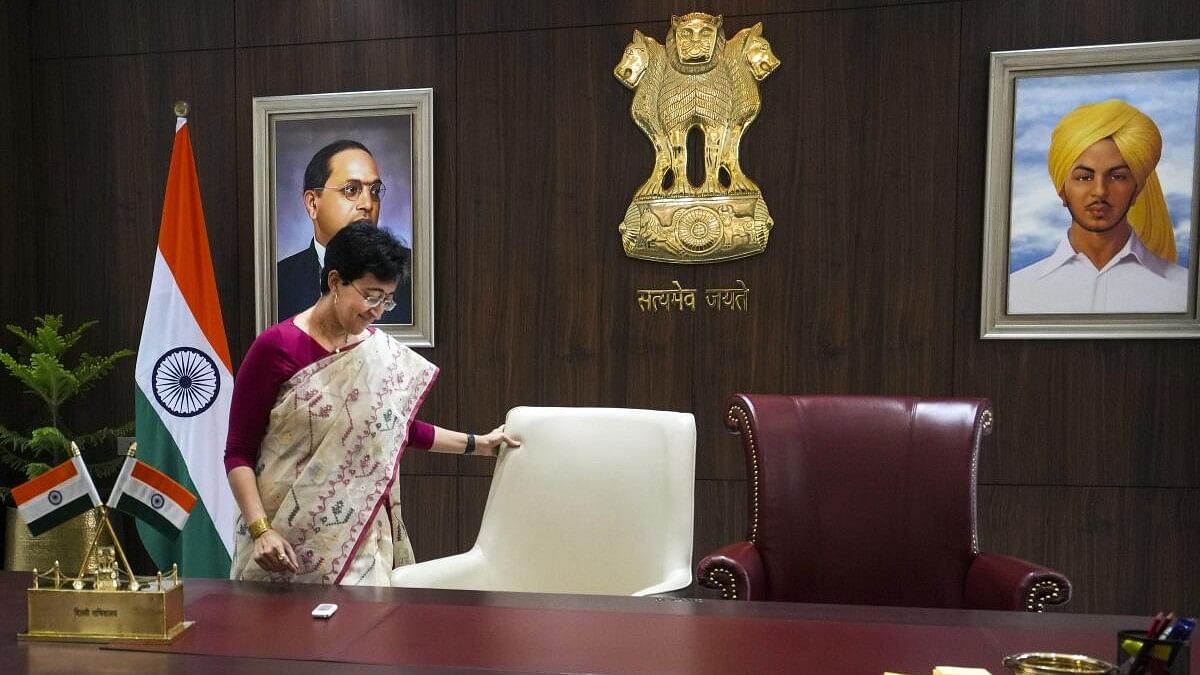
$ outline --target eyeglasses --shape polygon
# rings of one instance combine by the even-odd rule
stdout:
[[[396,307],[396,303],[394,299],[394,294],[382,294],[376,295],[365,293],[352,282],[350,284],[362,297],[366,305],[369,309],[373,309],[382,305],[384,311],[390,311]]]
[[[330,186],[310,188],[315,191],[330,190],[335,190],[339,192],[349,201],[357,201],[362,193],[365,186],[368,189],[372,201],[380,201],[384,195],[386,189],[384,184],[380,181],[375,182],[364,186],[363,182],[356,180],[351,180],[340,186]]]

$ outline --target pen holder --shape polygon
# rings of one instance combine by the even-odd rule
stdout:
[[[1132,675],[1189,675],[1190,652],[1187,641],[1153,638],[1148,638],[1146,631],[1136,630],[1127,630],[1118,632],[1118,661],[1122,666],[1122,673]],[[1126,670],[1125,664],[1131,666]]]

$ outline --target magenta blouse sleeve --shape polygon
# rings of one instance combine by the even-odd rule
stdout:
[[[236,374],[232,397],[224,464],[227,472],[237,466],[247,466],[253,469],[256,465],[260,447],[279,386],[298,369],[282,344],[279,331],[266,332],[254,341]]]
[[[408,436],[407,447],[416,449],[427,450],[431,448],[434,440],[434,435],[435,429],[434,425],[413,418],[410,423]]]

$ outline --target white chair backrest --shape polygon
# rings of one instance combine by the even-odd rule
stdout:
[[[478,538],[472,552],[483,556],[491,590],[613,594],[630,594],[686,572],[681,588],[691,582],[696,426],[690,413],[614,408],[516,407],[507,414],[506,429],[521,439],[522,447],[503,451],[495,470]]]

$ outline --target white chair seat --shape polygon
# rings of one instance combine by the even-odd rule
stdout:
[[[504,450],[497,462],[477,541],[467,553],[398,568],[391,573],[394,586],[506,591],[635,595],[670,592],[690,585],[694,502],[695,423],[691,413],[614,408],[516,407],[507,414],[506,430],[521,440],[521,447]]]

